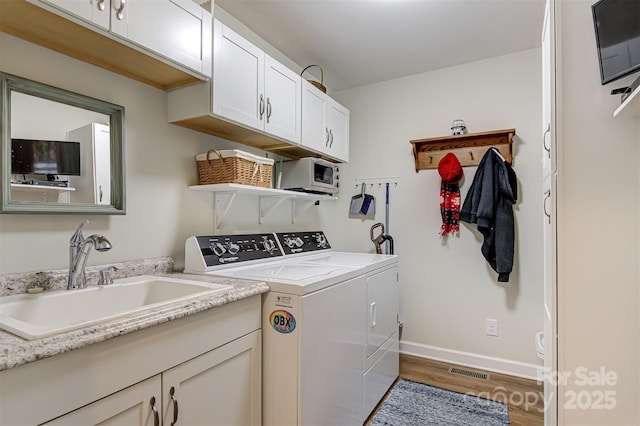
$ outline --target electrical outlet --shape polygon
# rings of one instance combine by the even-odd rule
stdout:
[[[494,319],[486,319],[485,330],[486,335],[498,337],[498,320]]]

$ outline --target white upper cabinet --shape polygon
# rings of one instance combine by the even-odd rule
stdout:
[[[5,32],[81,60],[164,90],[191,85],[211,78],[212,34],[212,14],[191,0],[20,0],[0,1],[0,31]]]
[[[179,88],[168,92],[167,113],[169,122],[182,126],[294,159],[312,156],[345,163],[348,159],[349,137],[349,111],[285,66],[218,20],[213,21],[213,76],[212,81]]]
[[[301,145],[339,161],[347,162],[349,145],[349,111],[344,107],[312,85],[306,81],[302,81],[302,132]]]
[[[71,0],[40,0],[44,3],[50,4],[62,10],[64,10],[88,22],[108,30],[109,29],[110,5],[111,0],[89,0],[85,1]]]
[[[301,129],[301,77],[268,55],[265,55],[265,131],[269,133],[296,143],[300,143]]]
[[[211,14],[191,0],[111,0],[111,32],[121,37],[206,75],[211,76],[211,31],[212,19]]]
[[[213,113],[217,115],[270,134],[296,144],[300,142],[300,76],[290,70],[266,54],[260,49],[218,21],[215,21],[214,32]]]
[[[214,58],[213,95],[213,113],[240,123],[256,128],[262,127],[260,110],[264,110],[264,52],[216,20],[214,26]]]

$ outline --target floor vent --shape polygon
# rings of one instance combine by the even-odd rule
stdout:
[[[490,379],[490,375],[487,373],[468,370],[454,367],[449,367],[449,373],[457,375],[469,377],[487,381]]]

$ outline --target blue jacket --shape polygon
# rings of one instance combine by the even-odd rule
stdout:
[[[513,265],[515,233],[514,226],[514,218],[512,206],[517,201],[517,179],[515,173],[509,164],[492,148],[487,151],[481,160],[460,212],[460,220],[470,223],[475,223],[484,239],[481,249],[482,254],[490,265],[498,274],[498,282],[508,282]]]

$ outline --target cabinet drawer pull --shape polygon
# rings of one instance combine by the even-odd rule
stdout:
[[[173,420],[170,425],[173,426],[177,424],[178,418],[178,403],[177,399],[174,394],[175,394],[175,388],[172,386],[169,393],[170,395],[173,407]]]
[[[120,0],[120,6],[117,11],[116,14],[117,19],[119,20],[123,20],[124,16],[124,14],[123,12],[126,4],[126,0]]]
[[[326,128],[325,129],[326,137],[325,146],[329,147],[330,136],[330,132],[328,127]]]
[[[159,414],[155,406],[156,399],[154,398],[156,397],[151,397],[150,401],[150,405],[153,412],[154,422],[154,426],[159,426],[160,424]]]
[[[333,144],[334,138],[332,131],[332,129],[329,129],[330,141],[329,147],[331,148]]]
[[[97,2],[97,6],[98,10],[103,11],[105,10],[105,0],[100,0]]]

